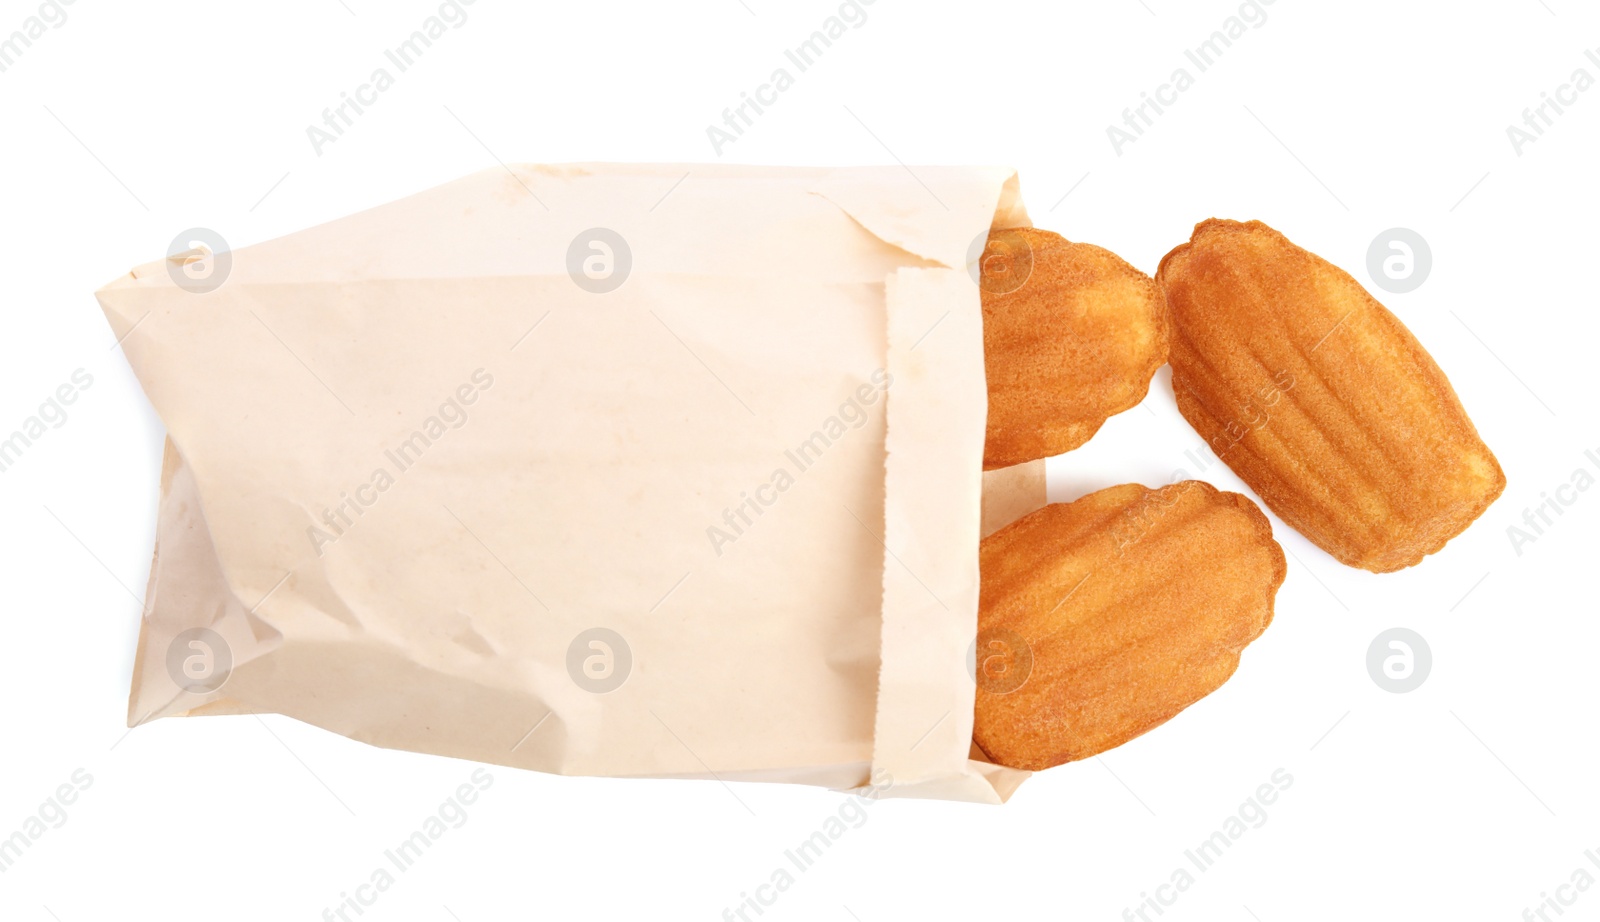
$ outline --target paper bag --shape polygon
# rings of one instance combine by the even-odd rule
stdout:
[[[180,714],[281,713],[367,743],[557,773],[796,782],[902,796],[1002,802],[1026,774],[985,763],[971,746],[979,536],[1044,503],[1043,462],[983,475],[981,465],[986,409],[979,292],[971,266],[990,227],[1026,225],[1015,174],[1006,169],[566,165],[494,169],[346,219],[229,253],[185,252],[137,269],[97,295],[145,392],[168,429],[158,533],[135,665],[129,725]]]

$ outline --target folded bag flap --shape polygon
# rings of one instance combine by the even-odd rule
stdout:
[[[1028,224],[1014,171],[979,173],[967,184],[920,170],[912,178],[943,208],[917,214],[899,196],[883,200],[852,178],[830,180],[819,190],[883,239],[942,264],[937,268],[900,269],[887,281],[888,367],[895,381],[888,406],[881,659],[871,782],[863,790],[872,796],[931,798],[996,803],[1006,800],[1028,773],[985,763],[971,744],[975,687],[972,658],[979,595],[978,542],[984,533],[1044,503],[1043,461],[985,475],[982,466],[986,411],[981,304],[975,264],[990,229]]]

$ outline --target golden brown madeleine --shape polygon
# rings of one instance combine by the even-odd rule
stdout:
[[[981,579],[974,740],[998,764],[1034,770],[1096,755],[1153,729],[1223,684],[1235,672],[1242,649],[1259,636],[1272,620],[1274,596],[1286,573],[1284,556],[1263,513],[1247,498],[1194,480],[1152,490],[1136,483],[1105,489],[1071,503],[1048,505],[981,541]]]
[[[1190,242],[1168,253],[1157,272],[1170,310],[1172,381],[1178,408],[1213,449],[1283,520],[1342,562],[1378,573],[1415,565],[1465,529],[1502,492],[1506,480],[1496,459],[1478,435],[1444,374],[1406,327],[1346,272],[1294,244],[1266,225],[1212,219],[1197,226]]]
[[[1167,332],[1161,293],[1155,281],[1101,247],[1071,242],[1049,231],[1023,228],[992,231],[979,264],[989,406],[984,469],[1000,468],[1066,452],[1086,442],[1110,416],[1137,405],[1146,394],[1151,377],[1167,359]]]

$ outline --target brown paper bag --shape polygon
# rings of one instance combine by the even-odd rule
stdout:
[[[972,665],[980,536],[1044,503],[1043,463],[982,474],[985,399],[979,291],[970,268],[990,227],[1027,224],[1014,172],[1003,169],[567,165],[496,168],[347,219],[230,253],[178,255],[137,269],[97,293],[137,377],[168,429],[157,542],[134,669],[129,725],[178,714],[280,713],[373,744],[565,774],[785,781],[909,796],[1001,802],[1027,774],[974,759]]]

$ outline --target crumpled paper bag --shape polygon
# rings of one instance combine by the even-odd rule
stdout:
[[[898,796],[1002,802],[1027,773],[987,764],[971,745],[979,537],[1044,503],[1043,462],[983,474],[985,403],[980,303],[972,265],[990,228],[1027,224],[1014,171],[996,168],[806,168],[586,164],[496,168],[342,220],[233,252],[184,251],[137,269],[96,293],[133,369],[168,430],[157,540],[135,663],[129,725],[178,714],[281,713],[371,744],[565,774],[798,782]]]

